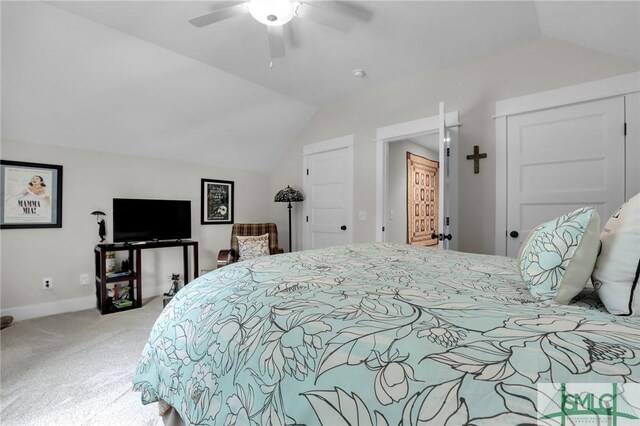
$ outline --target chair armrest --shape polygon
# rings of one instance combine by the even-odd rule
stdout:
[[[235,251],[232,249],[228,250],[223,250],[219,251],[219,252],[217,260],[217,268],[219,268],[235,262],[237,261]]]

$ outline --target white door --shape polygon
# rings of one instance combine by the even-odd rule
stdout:
[[[457,182],[457,173],[451,171],[455,168],[457,156],[457,128],[445,128],[443,135],[439,131],[439,162],[440,166],[439,171],[439,221],[438,225],[439,233],[439,248],[450,250],[457,250],[458,246],[457,223],[458,223],[457,210],[457,197],[454,195],[458,193]]]
[[[351,243],[353,239],[353,141],[352,137],[347,137],[305,146],[304,155],[304,189],[306,196],[305,202],[304,233],[304,249],[315,249]]]
[[[439,183],[438,228],[439,248],[444,249],[449,249],[449,241],[452,237],[450,233],[447,218],[449,216],[448,195],[448,191],[446,191],[448,175],[448,169],[449,165],[447,159],[448,142],[444,108],[444,102],[439,102],[438,128],[439,146]]]
[[[625,117],[627,126],[625,151],[626,155],[625,199],[627,200],[640,192],[640,93],[634,93],[625,96]]]
[[[508,256],[516,257],[521,244],[533,227],[582,206],[590,205],[595,206],[604,222],[624,200],[625,165],[624,160],[624,97],[619,97],[507,117],[507,228],[506,243]]]

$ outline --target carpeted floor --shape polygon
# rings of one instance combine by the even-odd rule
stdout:
[[[162,425],[155,403],[144,407],[140,401],[140,393],[132,391],[131,377],[153,324],[163,308],[161,297],[146,300],[142,308],[103,316],[95,309],[16,322],[0,332],[0,422],[3,426],[22,425]]]

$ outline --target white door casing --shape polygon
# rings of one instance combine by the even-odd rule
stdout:
[[[377,129],[376,140],[376,242],[386,241],[384,232],[387,191],[388,161],[389,144],[401,140],[424,134],[438,134],[440,141],[440,182],[441,188],[439,196],[440,204],[449,218],[449,225],[439,226],[443,233],[452,235],[452,240],[447,242],[447,248],[456,250],[458,246],[458,237],[457,233],[458,213],[457,136],[457,128],[460,124],[458,110],[444,114],[444,103],[442,109],[444,120],[444,134],[448,136],[446,139],[440,136],[441,120],[439,115],[383,127]],[[438,213],[441,220],[445,220],[443,210]],[[448,144],[450,156],[446,156],[446,148]],[[442,201],[447,197],[446,208]]]
[[[314,249],[352,243],[353,239],[353,135],[303,146],[303,187],[305,192],[303,245],[304,249]]]
[[[640,189],[640,174],[637,170],[640,162],[640,149],[637,145],[640,116],[638,112],[637,96],[640,91],[640,72],[623,75],[548,91],[500,101],[496,103],[495,127],[496,135],[496,172],[495,253],[499,255],[515,255],[513,246],[519,243],[508,242],[508,217],[509,205],[512,199],[509,189],[513,187],[508,172],[510,151],[513,143],[508,139],[508,135],[513,133],[513,119],[517,116],[558,109],[560,107],[578,106],[582,104],[614,97],[625,98],[628,130],[626,141],[624,139],[624,126],[623,121],[614,126],[617,130],[616,140],[623,134],[623,146],[626,142],[626,167],[622,165],[624,175],[615,187],[623,189],[623,198],[626,199],[635,194],[631,193],[634,189]],[[608,214],[601,212],[607,209],[600,206],[599,211],[604,224],[608,218]],[[592,176],[587,176],[588,170],[582,170],[581,174],[588,180]],[[585,205],[593,204],[589,198],[579,203]],[[575,195],[565,201],[578,202]],[[592,160],[612,164],[609,160],[597,159]],[[518,240],[525,238],[524,232],[519,232]],[[577,157],[576,161],[583,161],[583,157]],[[609,171],[601,171],[610,177]],[[624,156],[621,160],[612,160],[625,162]],[[600,187],[606,186],[602,181]],[[629,114],[635,114],[632,118]]]

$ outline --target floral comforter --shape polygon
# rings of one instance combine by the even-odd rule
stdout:
[[[640,319],[609,316],[592,290],[584,292],[568,306],[534,300],[519,277],[514,259],[391,244],[361,244],[252,259],[214,271],[185,286],[164,310],[152,330],[134,376],[134,389],[141,391],[143,403],[163,400],[174,406],[186,424],[246,425],[291,424],[326,425],[492,425],[536,422],[536,382],[640,382]]]

